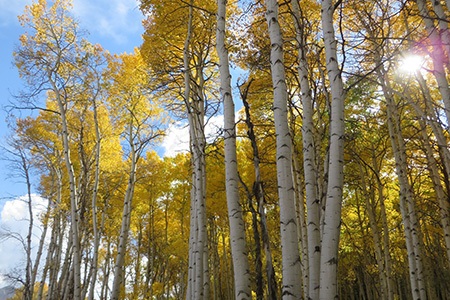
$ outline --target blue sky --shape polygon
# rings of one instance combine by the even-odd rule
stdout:
[[[141,23],[143,17],[138,8],[138,3],[134,0],[73,0],[73,12],[81,27],[89,32],[88,39],[93,43],[98,43],[113,53],[133,52],[134,47],[138,47],[141,43],[141,35],[143,31]],[[13,100],[13,95],[18,93],[22,87],[22,83],[12,62],[12,54],[18,43],[19,36],[24,32],[16,17],[23,12],[25,5],[32,4],[32,0],[0,0],[0,44],[0,106],[3,107]],[[0,212],[6,200],[22,195],[26,192],[25,185],[17,178],[11,178],[7,165],[4,161],[0,161]],[[9,133],[6,124],[6,114],[3,108],[0,112],[0,141],[4,141]],[[25,115],[30,113],[24,111]]]

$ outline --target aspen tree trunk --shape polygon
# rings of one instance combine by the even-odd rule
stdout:
[[[369,224],[371,229],[375,255],[376,260],[378,269],[380,284],[380,299],[388,299],[388,288],[386,272],[384,266],[385,265],[381,247],[381,237],[379,228],[377,223],[375,211],[375,193],[373,189],[368,186],[366,179],[366,175],[363,169],[362,160],[358,165],[359,167],[361,183],[361,187],[363,191],[363,195],[365,202],[367,213],[369,220]]]
[[[131,148],[130,158],[131,162],[127,188],[124,199],[121,228],[119,241],[114,269],[114,275],[113,284],[111,292],[111,300],[119,300],[121,296],[121,289],[124,283],[124,266],[130,226],[131,217],[132,203],[136,178],[136,166],[139,158],[139,154],[132,139],[133,132],[132,131],[132,127],[130,124],[129,133],[129,144]]]
[[[441,216],[440,222],[443,229],[445,245],[448,263],[450,260],[450,205],[448,201],[448,198],[445,194],[442,184],[438,166],[440,165],[434,155],[433,151],[430,145],[431,143],[430,139],[426,131],[426,126],[423,121],[418,121],[421,123],[422,143],[424,144],[426,157],[428,162],[428,167],[438,202]]]
[[[382,225],[383,235],[383,244],[384,266],[384,271],[386,275],[387,279],[388,299],[393,300],[394,298],[394,284],[392,268],[392,261],[390,253],[389,231],[386,213],[384,194],[383,191],[384,187],[381,181],[380,176],[381,172],[379,168],[379,163],[376,154],[375,150],[372,149],[372,162],[374,174],[377,180],[378,200],[380,204],[380,216]]]
[[[195,211],[195,171],[193,171],[192,178],[190,213],[190,225],[189,248],[189,259],[188,282],[186,296],[186,300],[194,299],[196,275],[195,247],[197,242],[196,237],[196,233],[198,230],[196,221],[197,217]],[[189,104],[191,96],[190,73],[190,48],[189,50],[192,35],[193,1],[189,1],[189,11],[186,37],[183,51],[184,73],[184,99],[186,107],[188,111],[190,139],[192,140],[193,136],[191,125],[192,124]],[[192,155],[192,148],[191,153]]]
[[[33,294],[34,292],[34,288],[36,281],[37,276],[44,248],[45,241],[47,236],[48,228],[48,223],[44,224],[43,223],[43,228],[39,243],[34,265],[32,270],[31,279],[31,285],[33,288]],[[46,215],[48,219],[48,217],[50,213],[50,202],[49,200]],[[44,278],[43,281],[45,281]]]
[[[61,170],[54,166],[54,173],[56,184],[57,184],[56,193],[55,207],[57,208],[54,213],[52,231],[51,229],[50,242],[48,248],[45,266],[44,271],[46,267],[48,270],[48,282],[47,295],[55,295],[57,286],[57,275],[59,271],[61,259],[59,254],[61,253],[58,240],[62,240],[63,229],[64,229],[61,223],[61,217],[62,213],[58,208],[60,207],[62,191],[62,179]],[[45,282],[42,282],[39,293],[42,296]]]
[[[271,248],[270,247],[270,240],[266,217],[265,209],[264,205],[265,199],[260,167],[260,159],[259,150],[254,129],[254,125],[251,119],[250,108],[249,104],[247,100],[248,91],[252,81],[250,80],[245,89],[240,90],[241,97],[244,107],[246,117],[245,122],[248,129],[247,133],[251,143],[253,154],[253,162],[255,177],[253,192],[257,201],[260,218],[262,240],[265,256],[268,291],[267,299],[274,300],[278,299],[277,296],[277,286],[273,264]]]
[[[439,150],[441,159],[445,167],[444,172],[450,172],[450,152],[447,146],[448,143],[443,129],[437,119],[437,116],[433,115],[430,121],[432,130],[435,136],[439,146]],[[447,197],[441,198],[440,191],[436,191],[439,199],[440,199],[441,219],[441,222],[444,234],[444,239],[446,247],[447,257],[450,266],[450,207]],[[421,85],[428,111],[434,111],[432,108],[431,96],[425,81],[419,72],[418,72],[417,76]],[[439,175],[434,175],[433,177],[437,176],[435,179],[438,190],[440,184],[443,189]],[[434,167],[431,164],[430,168]],[[415,107],[419,107],[416,104]],[[430,158],[434,160],[434,157]]]
[[[303,160],[305,184],[305,191],[307,211],[307,232],[308,258],[306,261],[308,265],[305,276],[308,280],[308,284],[307,295],[308,299],[315,300],[319,298],[320,264],[320,210],[321,202],[317,193],[317,172],[314,136],[313,109],[313,104],[308,76],[309,65],[306,59],[307,49],[305,43],[305,38],[303,34],[301,10],[297,0],[292,1],[294,17],[294,23],[296,28],[298,48],[298,74],[300,82],[300,89],[303,112],[302,133],[303,155]]]
[[[220,84],[220,89],[224,110],[224,126],[225,168],[226,192],[230,230],[230,236],[231,250],[233,263],[235,291],[235,299],[251,299],[250,274],[247,253],[247,249],[244,224],[242,216],[242,210],[239,198],[239,182],[237,164],[236,141],[235,110],[234,102],[232,97],[231,80],[231,75],[229,69],[228,51],[225,44],[226,24],[226,10],[227,0],[218,0],[216,46],[219,58]]]
[[[272,78],[274,103],[273,107],[276,133],[276,143],[277,147],[276,156],[278,191],[280,210],[280,222],[282,253],[282,299],[301,299],[301,270],[299,252],[296,213],[294,197],[294,190],[292,174],[292,142],[288,122],[287,93],[286,78],[284,66],[282,33],[278,21],[278,4],[276,0],[266,0],[266,16],[271,44],[271,53],[270,57]]]
[[[197,73],[198,81],[194,92],[191,87],[191,53],[190,49],[192,33],[193,5],[193,0],[190,0],[186,39],[183,51],[184,73],[185,86],[184,99],[188,117],[189,125],[192,168],[191,210],[190,227],[189,256],[189,262],[188,285],[186,296],[187,300],[194,299],[196,300],[209,299],[209,279],[208,256],[206,208],[206,200],[205,193],[206,189],[205,158],[205,147],[206,141],[204,131],[204,119],[205,115],[203,94],[204,82],[202,70],[202,66],[197,65]]]
[[[81,300],[81,252],[80,248],[79,225],[78,198],[78,194],[75,176],[73,167],[70,156],[69,135],[69,131],[66,116],[66,104],[64,101],[64,96],[60,94],[59,90],[56,83],[49,73],[49,80],[55,93],[61,119],[62,131],[62,136],[64,153],[65,163],[69,179],[70,195],[71,229],[71,237],[73,248],[73,261],[72,265],[73,271],[73,281],[74,287],[73,296],[73,300]]]
[[[440,157],[442,161],[438,163],[431,148],[428,135],[422,129],[423,141],[429,141],[425,143],[426,154],[428,161],[428,165],[430,172],[430,176],[433,182],[441,213],[441,224],[444,234],[444,239],[448,262],[450,263],[450,207],[441,182],[440,173],[437,166],[440,164],[444,164],[444,170],[450,170],[450,155],[445,136],[444,131],[434,113],[432,97],[424,79],[418,71],[416,77],[420,85],[425,102],[426,112],[433,112],[428,114],[416,103],[408,97],[410,103],[416,111],[418,116],[427,116],[428,121],[439,146]],[[422,124],[423,128],[425,128],[427,124]]]
[[[31,253],[32,249],[32,240],[34,221],[33,209],[31,192],[30,169],[30,164],[26,156],[26,151],[23,146],[21,142],[17,140],[11,140],[10,144],[13,148],[13,150],[9,152],[16,156],[17,162],[21,169],[20,171],[24,175],[25,182],[27,189],[27,198],[26,203],[28,211],[28,230],[24,244],[24,249],[26,253],[25,278],[25,282],[23,282],[23,300],[33,300],[34,283],[32,278],[33,266]]]
[[[442,158],[442,163],[444,164],[446,172],[450,172],[450,151],[447,146],[448,142],[446,136],[445,129],[443,128],[439,119],[439,115],[434,106],[434,102],[431,95],[429,88],[425,80],[420,72],[416,72],[416,78],[419,83],[425,102],[426,111],[431,113],[426,113],[416,104],[411,100],[410,101],[414,108],[420,116],[427,116],[431,127],[434,134],[437,140],[439,148]]]
[[[299,242],[301,250],[301,258],[302,272],[301,276],[302,280],[302,293],[304,298],[308,300],[309,290],[309,267],[308,248],[307,225],[307,217],[305,207],[305,197],[303,191],[302,179],[301,175],[302,171],[300,165],[298,157],[300,156],[294,145],[293,158],[292,157],[293,165],[293,173],[294,183],[296,190],[296,210],[299,235]]]
[[[344,130],[344,102],[345,96],[341,74],[338,64],[337,57],[337,43],[333,23],[334,6],[331,0],[322,0],[322,22],[326,59],[326,65],[331,92],[331,109],[330,132],[327,195],[325,207],[322,238],[322,243],[320,265],[320,300],[338,299],[337,273],[338,251],[340,232],[343,180],[343,162]]]
[[[445,54],[444,50],[442,46],[442,40],[439,35],[439,31],[435,27],[433,20],[430,16],[430,12],[429,11],[425,0],[416,0],[417,6],[419,11],[419,15],[422,16],[427,31],[429,35],[429,38],[433,46],[431,53],[431,57],[433,62],[433,74],[437,82],[439,91],[440,92],[445,109],[444,109],[447,120],[447,123],[450,122],[450,90],[449,83],[447,79],[447,73],[444,67],[445,59]]]
[[[89,287],[88,299],[93,300],[94,298],[95,287],[97,279],[98,261],[98,254],[100,242],[101,237],[100,236],[99,227],[97,223],[98,214],[97,213],[97,199],[99,183],[100,171],[100,144],[101,140],[97,109],[97,105],[96,101],[93,101],[93,111],[94,115],[95,135],[96,139],[95,152],[95,167],[94,184],[92,196],[92,220],[94,245],[93,250],[93,255],[91,265],[92,275]]]
[[[38,247],[38,251],[36,256],[35,263],[32,276],[32,281],[35,282],[37,277],[38,271],[38,267],[40,263],[42,256],[44,247],[44,243],[46,239],[48,230],[48,223],[50,222],[46,222],[43,226],[44,226],[42,235],[41,236],[40,243]],[[46,278],[48,271],[48,265],[44,264],[42,273],[41,274],[41,279],[37,293],[35,299],[41,300],[44,286],[45,281],[46,283]],[[50,219],[51,209],[51,201],[52,200],[48,199],[47,210],[45,214],[45,219],[48,220]]]
[[[442,40],[442,47],[443,45],[445,51],[445,55],[448,57],[450,54],[450,38],[449,25],[448,23],[449,21],[444,10],[443,6],[441,5],[440,1],[429,1],[432,3],[434,11],[437,17],[438,26],[439,26],[440,37]],[[450,62],[446,59],[443,59],[445,60],[441,62],[447,67],[447,70],[450,66]]]
[[[100,298],[103,299],[108,299],[108,295],[109,291],[108,285],[110,281],[111,265],[111,242],[108,238],[106,248],[105,262],[103,266],[102,267],[104,276],[102,283],[100,294]]]
[[[383,79],[385,71],[381,68],[377,72],[381,81],[381,85],[387,106],[388,124],[389,133],[396,163],[396,172],[398,177],[400,188],[400,206],[404,227],[406,244],[408,255],[410,281],[413,299],[420,300],[426,299],[426,294],[424,280],[424,275],[422,263],[422,255],[420,249],[419,233],[420,229],[417,220],[413,199],[412,189],[407,176],[408,172],[403,138],[399,124],[400,121],[396,105],[392,96],[393,93],[388,81]]]
[[[65,252],[64,261],[61,270],[58,284],[57,289],[57,295],[48,295],[49,299],[57,298],[58,299],[67,299],[69,296],[70,290],[73,289],[73,284],[74,278],[73,280],[74,273],[73,266],[71,269],[71,259],[73,256],[73,239],[70,234],[67,238],[68,240],[68,244]],[[63,244],[61,241],[60,244],[61,252],[62,250]],[[73,297],[73,291],[71,295]]]

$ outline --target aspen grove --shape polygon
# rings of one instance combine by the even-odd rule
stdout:
[[[28,235],[20,237],[12,229],[0,228],[1,243],[20,239],[25,258],[19,270],[0,270],[16,290],[11,299],[37,300],[86,299],[177,299],[196,300],[261,299],[306,300],[357,299],[450,300],[450,1],[396,0],[351,1],[347,0],[260,0],[141,0],[136,3],[143,15],[141,44],[131,53],[114,54],[89,40],[87,29],[74,18],[72,0],[34,0],[19,18],[24,31],[12,56],[24,85],[9,109],[11,135],[1,149],[26,184]],[[189,149],[172,156],[164,155],[160,145],[174,124],[183,124],[189,137]],[[35,216],[35,193],[47,204]],[[221,120],[221,125],[211,131],[214,120]],[[417,65],[407,59],[418,56]]]

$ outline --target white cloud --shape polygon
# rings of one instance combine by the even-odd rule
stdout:
[[[170,124],[167,130],[161,146],[164,148],[164,156],[173,157],[180,153],[189,151],[189,128],[187,124],[188,123],[179,122],[172,124]],[[223,128],[223,115],[219,115],[213,117],[209,119],[205,129],[205,134],[208,142],[214,141],[221,133],[221,128]]]
[[[173,157],[180,153],[189,151],[189,128],[186,124],[179,122],[173,124],[171,123],[165,133],[166,134],[161,145],[164,150],[164,156]]]
[[[28,233],[29,219],[27,200],[26,195],[13,200],[6,201],[1,209],[0,216],[0,231],[3,235],[5,233],[15,237],[6,239],[2,238],[0,244],[0,273],[6,273],[15,268],[24,267],[25,252],[21,244],[18,239],[25,239]],[[41,234],[42,223],[40,222],[39,217],[45,210],[47,205],[47,200],[37,195],[33,194],[32,197],[34,224],[32,240],[33,255],[35,255]],[[0,288],[9,284],[5,279],[0,276]]]

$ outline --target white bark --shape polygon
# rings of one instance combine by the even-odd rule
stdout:
[[[318,299],[319,295],[320,265],[320,208],[321,202],[317,193],[317,172],[314,134],[313,111],[313,104],[308,77],[309,66],[306,57],[306,51],[305,39],[303,33],[300,9],[298,1],[292,1],[294,17],[294,23],[296,26],[298,49],[298,74],[300,82],[301,97],[303,112],[302,132],[303,160],[305,184],[305,191],[307,211],[307,234],[308,256],[307,261],[308,265],[307,272],[308,283],[307,296],[310,299]]]
[[[379,164],[377,156],[375,150],[372,149],[372,163],[374,175],[375,175],[377,180],[378,200],[380,204],[380,216],[382,225],[383,237],[383,247],[384,267],[384,271],[386,275],[388,299],[390,300],[394,300],[394,284],[392,270],[392,261],[391,257],[390,252],[389,231],[385,205],[385,199],[383,191],[384,187],[381,181],[380,176],[381,172],[379,169]]]
[[[287,93],[286,78],[284,66],[282,33],[278,21],[278,4],[276,0],[266,0],[266,16],[271,44],[271,53],[270,57],[273,89],[274,103],[273,107],[276,133],[276,143],[277,147],[276,156],[278,191],[280,210],[280,222],[282,253],[282,299],[301,299],[301,270],[299,252],[296,213],[292,172],[292,142],[288,124]]]
[[[419,15],[422,16],[427,31],[429,35],[429,38],[433,45],[431,53],[431,57],[433,62],[433,74],[436,80],[440,94],[441,94],[444,105],[445,114],[447,119],[447,123],[450,122],[450,91],[449,84],[447,78],[447,73],[444,67],[445,57],[445,53],[442,47],[442,39],[440,38],[438,29],[435,26],[433,20],[430,16],[425,0],[417,0],[416,2],[418,7]]]
[[[88,299],[93,300],[94,298],[95,287],[97,279],[98,261],[98,252],[101,239],[97,219],[97,199],[99,183],[100,171],[100,143],[101,141],[99,123],[97,109],[97,104],[94,99],[93,104],[94,121],[95,129],[96,144],[95,149],[95,174],[93,191],[92,198],[92,217],[93,235],[94,243],[93,256],[91,265],[92,273],[91,281],[89,286],[89,290]]]
[[[186,296],[186,300],[192,299],[195,292],[196,265],[195,260],[196,232],[198,231],[197,224],[197,216],[195,212],[195,186],[194,188],[195,177],[194,172],[192,175],[191,199],[190,208],[190,225],[188,269],[188,280]],[[192,116],[189,112],[189,100],[191,96],[190,75],[190,52],[189,48],[192,34],[192,17],[193,11],[192,7],[193,1],[191,0],[190,2],[186,37],[183,52],[184,74],[184,99],[186,107],[188,111],[190,139],[192,139],[193,134],[191,126],[192,122],[191,120]]]
[[[397,108],[392,96],[393,93],[388,81],[384,81],[384,72],[381,67],[377,72],[381,81],[381,86],[386,100],[387,108],[389,134],[396,164],[396,173],[398,177],[400,189],[400,209],[402,216],[408,257],[410,281],[413,300],[426,299],[426,293],[423,278],[424,277],[423,270],[419,236],[420,227],[416,217],[414,201],[411,186],[408,179],[407,162],[406,163],[405,147],[399,123],[400,121],[398,114]]]
[[[131,148],[130,159],[130,168],[127,189],[124,197],[124,201],[120,234],[115,265],[114,268],[114,275],[113,284],[111,292],[111,300],[118,300],[120,297],[120,292],[124,282],[124,267],[127,243],[128,243],[128,236],[131,220],[132,202],[136,178],[136,167],[139,156],[134,147],[134,142],[131,138],[132,132],[132,127],[130,126],[130,143]]]
[[[71,236],[73,247],[73,273],[74,290],[73,294],[74,300],[78,300],[81,299],[81,257],[79,233],[79,223],[78,200],[78,194],[74,171],[70,156],[69,135],[68,126],[66,118],[66,106],[65,97],[61,95],[57,86],[49,74],[49,80],[53,86],[61,118],[63,147],[65,163],[69,179],[70,195],[70,199],[71,207],[70,205],[71,219],[71,230],[72,236]]]
[[[218,0],[216,46],[219,58],[220,84],[220,89],[224,110],[224,127],[226,190],[228,213],[230,228],[230,236],[231,250],[233,263],[235,291],[235,299],[251,299],[250,273],[249,268],[244,224],[242,216],[242,210],[239,199],[239,182],[237,164],[236,141],[235,110],[234,102],[232,97],[231,78],[229,67],[228,51],[225,44],[226,22],[226,0]]]
[[[439,163],[435,157],[434,152],[431,147],[431,142],[427,132],[426,131],[426,127],[423,121],[421,121],[422,130],[421,130],[423,142],[428,163],[428,167],[430,174],[434,187],[439,206],[441,217],[440,221],[444,234],[443,233],[444,238],[447,258],[450,263],[450,205],[446,196],[442,185],[441,178],[439,170]]]
[[[209,298],[209,279],[208,256],[207,231],[206,206],[206,188],[205,147],[206,141],[204,131],[204,119],[205,115],[204,102],[204,90],[203,65],[196,65],[196,69],[197,78],[192,78],[191,73],[191,53],[190,48],[192,35],[193,1],[191,0],[189,4],[187,31],[183,54],[185,88],[184,99],[189,123],[191,159],[192,163],[192,173],[191,206],[189,256],[189,263],[188,284],[187,288],[186,299],[193,299],[200,300]],[[197,84],[192,89],[191,82],[190,81],[196,79]]]
[[[327,195],[325,207],[323,228],[320,269],[320,299],[326,300],[330,299],[334,299],[338,297],[337,275],[338,251],[340,232],[342,199],[343,179],[344,113],[344,100],[345,96],[341,74],[337,59],[337,43],[333,23],[334,6],[331,0],[322,0],[322,22],[328,77],[330,83],[331,97],[330,141],[329,150],[329,161]]]
[[[450,36],[448,23],[448,19],[445,12],[443,7],[440,2],[441,1],[429,1],[432,2],[433,8],[438,20],[437,20],[439,28],[440,36],[442,40],[442,45],[446,53],[444,54],[448,57],[450,53]],[[450,63],[447,58],[445,60],[441,62],[446,65],[448,69],[450,65]]]
[[[429,144],[425,144],[425,148],[427,151],[427,155],[429,163],[430,176],[434,183],[441,214],[441,224],[444,234],[444,238],[448,261],[450,262],[450,206],[446,198],[441,181],[438,169],[438,163]],[[409,102],[415,110],[418,116],[426,116],[427,120],[433,132],[439,146],[440,158],[445,170],[450,170],[450,153],[447,145],[448,143],[444,134],[444,130],[439,123],[437,116],[433,114],[428,116],[418,103],[415,103],[412,99],[408,98]],[[427,85],[422,75],[417,71],[416,77],[420,85],[425,102],[425,107],[426,111],[433,112],[433,102]],[[428,133],[422,132],[424,141],[429,140]]]

